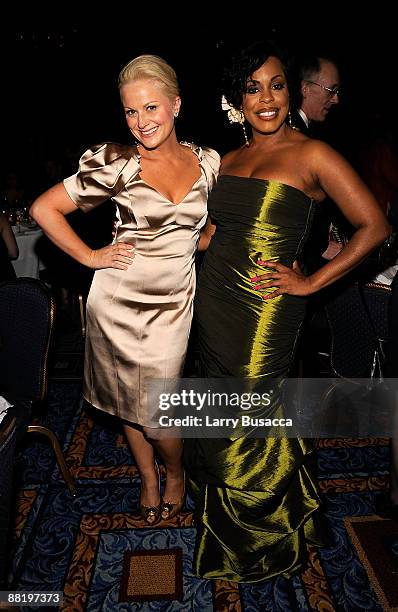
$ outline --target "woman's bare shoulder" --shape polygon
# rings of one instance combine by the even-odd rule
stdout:
[[[334,150],[331,146],[320,140],[310,138],[306,137],[304,141],[303,139],[298,145],[302,147],[303,153],[310,156],[328,156],[333,154],[338,155],[337,151]]]
[[[244,147],[240,147],[240,148],[227,152],[221,159],[221,167],[220,171],[222,172],[226,168],[234,164],[240,156]]]

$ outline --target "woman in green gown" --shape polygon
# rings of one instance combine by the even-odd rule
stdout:
[[[389,227],[376,201],[349,164],[336,152],[324,143],[309,138],[288,126],[289,94],[285,68],[279,51],[269,43],[256,43],[233,62],[224,90],[232,118],[245,120],[251,127],[251,139],[242,147],[229,153],[223,158],[219,178],[208,203],[210,219],[202,243],[210,242],[201,270],[195,308],[201,354],[205,375],[211,377],[237,377],[257,382],[282,379],[288,375],[305,310],[305,297],[334,282],[356,266],[389,235]],[[320,502],[308,462],[311,450],[309,441],[298,438],[259,438],[236,435],[227,439],[188,439],[185,444],[185,460],[196,503],[198,533],[195,557],[196,572],[202,577],[255,583],[279,574],[289,577],[303,570],[307,560],[307,543],[323,544],[318,513]],[[327,195],[332,198],[356,230],[352,238],[340,254],[311,276],[304,276],[297,263],[311,223],[312,212]],[[275,400],[271,407],[276,415],[282,408]]]

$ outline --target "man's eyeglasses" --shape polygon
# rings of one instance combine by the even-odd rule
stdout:
[[[330,98],[336,95],[338,96],[341,95],[341,87],[338,86],[333,88],[327,87],[319,83],[310,80],[306,80],[306,82],[312,84],[316,85],[320,87],[327,92]]]

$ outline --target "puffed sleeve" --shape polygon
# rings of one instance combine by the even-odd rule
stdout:
[[[108,199],[118,194],[124,187],[140,170],[139,164],[132,154],[132,148],[114,143],[103,143],[87,150],[80,159],[78,172],[63,181],[66,190],[75,204],[85,212],[89,211]]]
[[[202,164],[205,171],[209,189],[210,190],[212,189],[217,179],[219,171],[221,158],[219,154],[214,150],[208,147],[202,147],[203,155]]]

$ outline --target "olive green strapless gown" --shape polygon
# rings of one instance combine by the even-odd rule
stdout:
[[[235,377],[257,380],[282,379],[288,375],[296,343],[305,312],[305,298],[285,295],[264,301],[249,279],[264,270],[256,263],[258,259],[272,259],[290,267],[299,256],[311,223],[313,208],[313,201],[298,189],[277,181],[222,175],[209,199],[209,213],[217,228],[200,272],[195,311],[202,362],[206,377]],[[233,439],[187,439],[184,446],[185,462],[196,504],[198,532],[195,559],[196,572],[202,577],[247,582],[256,582],[281,574],[288,577],[303,569],[307,559],[307,543],[322,544],[323,528],[318,516],[320,502],[308,462],[312,448],[308,440],[283,438],[251,438],[238,436]],[[281,405],[273,405],[274,415],[281,411]]]

